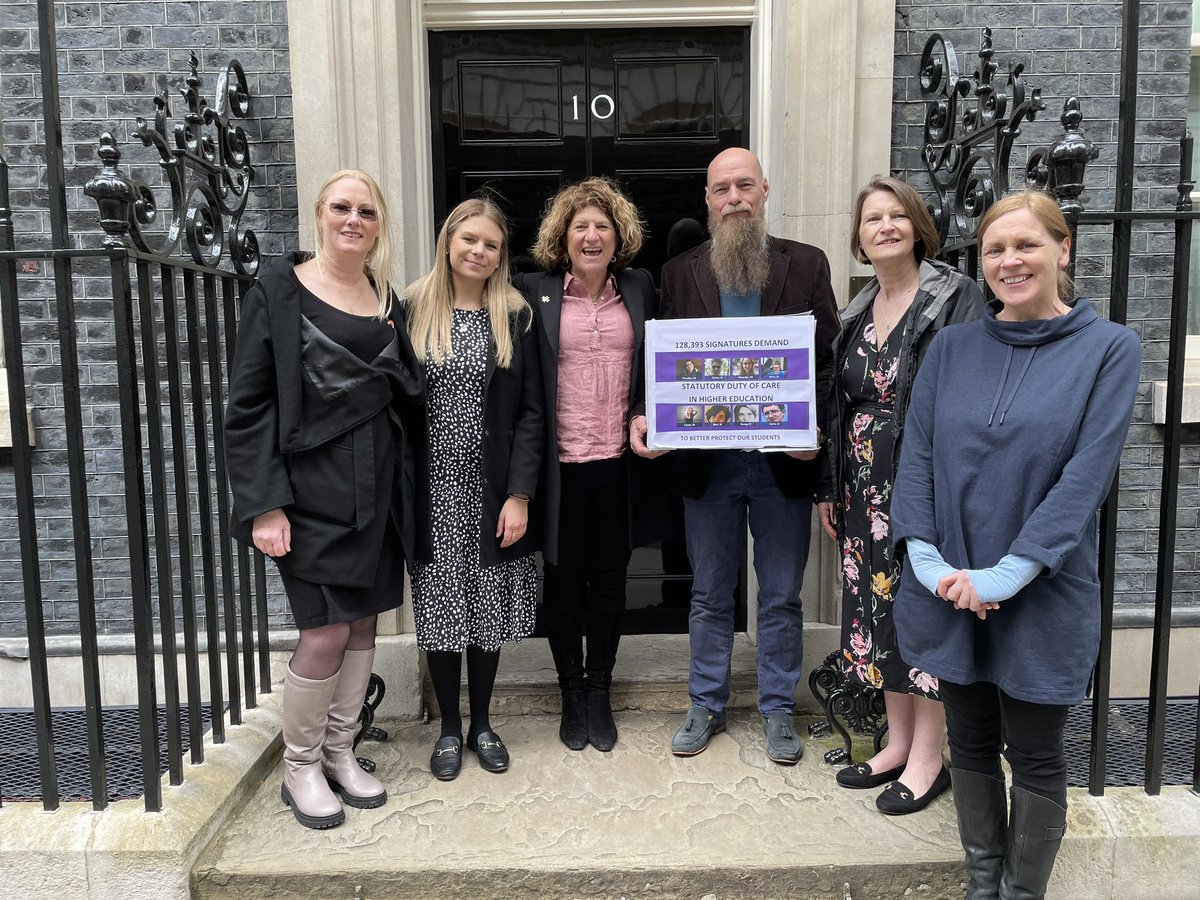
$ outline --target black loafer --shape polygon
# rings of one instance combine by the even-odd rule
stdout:
[[[904,765],[878,773],[873,772],[870,765],[866,763],[859,763],[845,767],[836,773],[836,781],[840,786],[851,789],[870,789],[896,780],[904,771]]]
[[[468,748],[476,753],[481,767],[487,771],[499,773],[504,771],[509,767],[510,759],[507,749],[497,734],[493,731],[486,731],[476,735],[468,735],[467,742]]]
[[[951,786],[951,778],[949,772],[944,766],[927,792],[918,798],[901,782],[895,781],[877,798],[876,805],[879,810],[888,815],[904,815],[920,811]]]
[[[451,735],[439,738],[435,745],[430,761],[430,767],[433,774],[438,780],[447,781],[455,779],[461,771],[462,759],[462,741],[459,737]]]

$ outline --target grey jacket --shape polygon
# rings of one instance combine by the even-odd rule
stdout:
[[[984,307],[983,295],[976,282],[948,264],[927,258],[920,263],[918,289],[905,318],[909,322],[900,351],[896,387],[896,410],[891,422],[895,439],[895,453],[889,463],[894,481],[906,413],[913,382],[930,343],[937,332],[946,325],[977,320],[982,314]],[[851,301],[840,314],[841,329],[833,344],[834,370],[828,403],[829,427],[823,454],[823,478],[816,497],[820,501],[835,501],[839,500],[845,445],[845,394],[840,388],[840,376],[849,350],[848,339],[859,332],[866,317],[870,315],[880,286],[874,277]]]

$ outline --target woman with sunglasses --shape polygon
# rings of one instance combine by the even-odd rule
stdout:
[[[342,170],[324,182],[316,202],[315,254],[289,254],[264,271],[243,302],[231,372],[225,434],[235,535],[275,560],[300,635],[285,673],[283,695],[284,776],[280,795],[302,826],[330,828],[344,821],[343,805],[372,809],[387,801],[383,784],[356,763],[352,742],[373,664],[377,615],[402,603],[405,555],[402,535],[412,531],[411,461],[400,418],[422,395],[415,359],[390,282],[390,246],[384,202],[374,179],[359,170]]]

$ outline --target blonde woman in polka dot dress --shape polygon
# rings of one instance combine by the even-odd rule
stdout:
[[[465,743],[486,771],[501,772],[509,768],[509,752],[489,722],[489,708],[502,644],[531,635],[535,624],[537,528],[530,528],[530,505],[536,489],[544,442],[542,385],[531,309],[509,282],[507,225],[501,212],[490,200],[474,198],[457,205],[439,232],[434,269],[404,292],[410,333],[427,380],[427,413],[416,459],[418,507],[413,596],[418,646],[426,652],[430,676],[441,712],[441,732],[430,761],[434,776],[450,781],[460,772],[463,743],[459,688],[463,654],[467,659],[470,724]]]

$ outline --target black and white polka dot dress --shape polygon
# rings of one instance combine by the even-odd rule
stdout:
[[[430,359],[427,364],[431,521],[434,563],[415,563],[412,591],[418,647],[428,651],[463,651],[470,644],[489,651],[533,633],[536,611],[536,568],[533,554],[514,561],[484,567],[481,562],[483,398],[491,331],[487,310],[453,310],[452,343],[453,353],[440,363]]]

